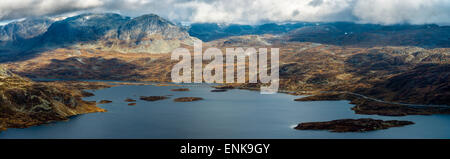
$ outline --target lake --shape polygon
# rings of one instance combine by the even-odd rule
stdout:
[[[95,113],[76,116],[67,121],[56,122],[40,126],[36,126],[24,129],[10,129],[0,134],[0,138],[41,139],[109,139],[113,138],[126,139],[251,139],[304,139],[343,138],[347,139],[356,138],[360,139],[373,138],[379,139],[398,138],[450,138],[450,115],[391,117],[372,115],[357,115],[351,109],[352,105],[347,101],[297,102],[293,100],[300,97],[281,93],[270,95],[262,95],[257,91],[241,90],[237,89],[224,92],[210,92],[213,88],[207,85],[182,86],[191,90],[187,92],[174,92],[169,90],[181,87],[173,86],[133,85],[122,85],[115,87],[92,91],[96,96],[84,98],[89,101],[112,100],[112,103],[100,105],[100,107],[107,109],[107,113]],[[301,122],[326,121],[347,118],[370,118],[386,120],[409,120],[417,124],[383,130],[360,133],[333,133],[326,131],[302,131],[293,129],[294,126]],[[169,99],[152,102],[139,100],[139,96],[163,96],[172,95]],[[203,101],[177,103],[172,100],[178,97],[203,97]],[[132,98],[138,101],[136,106],[128,106],[125,98]]]

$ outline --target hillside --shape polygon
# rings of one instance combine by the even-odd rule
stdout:
[[[6,128],[23,128],[43,124],[54,121],[67,120],[69,117],[81,114],[97,112],[105,112],[105,110],[97,107],[95,103],[82,101],[83,94],[82,90],[62,83],[37,83],[25,78],[23,78],[12,73],[3,67],[0,67],[0,113],[0,130],[6,130]]]
[[[390,101],[425,104],[448,104],[448,88],[449,49],[427,49],[416,47],[377,47],[369,48],[345,47],[312,43],[268,43],[270,37],[240,37],[227,40],[220,40],[207,43],[204,47],[217,46],[224,49],[228,47],[243,46],[280,47],[280,75],[281,81],[280,85],[282,89],[298,92],[345,91],[358,93]],[[176,61],[170,61],[170,54],[137,54],[91,50],[58,49],[53,51],[45,52],[31,59],[6,64],[8,68],[21,75],[34,78],[94,79],[105,80],[165,81],[170,83],[170,71]]]

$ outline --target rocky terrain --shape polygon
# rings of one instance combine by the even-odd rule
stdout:
[[[370,48],[346,47],[313,43],[299,43],[295,42],[283,43],[273,40],[270,45],[258,45],[262,47],[280,47],[280,88],[285,91],[295,92],[296,95],[318,95],[324,92],[349,92],[356,93],[379,100],[401,103],[431,105],[449,105],[450,98],[449,83],[449,56],[450,50],[446,48],[427,49],[418,47],[374,47]],[[170,71],[177,61],[170,61],[170,54],[153,54],[125,53],[90,50],[57,49],[52,51],[45,52],[28,59],[6,63],[7,67],[19,75],[35,78],[82,79],[171,82]],[[414,111],[404,112],[404,109],[395,109],[389,112],[383,112],[377,107],[364,107],[369,109],[354,109],[359,113],[387,115],[427,114],[439,112],[447,112],[447,109],[426,108],[433,111],[422,111],[424,107],[414,108]],[[221,48],[225,48],[231,45],[252,46],[253,42],[246,42],[229,44],[224,39],[205,44],[206,47],[217,46]],[[259,89],[259,84],[245,84],[237,87],[247,89]],[[383,105],[377,104],[371,102],[370,106]],[[347,98],[340,98],[344,100],[355,100]]]
[[[315,95],[295,99],[295,101],[305,102],[312,101],[328,101],[349,100],[351,104],[356,105],[351,109],[357,114],[375,115],[394,116],[419,115],[444,114],[450,114],[450,107],[446,106],[432,106],[416,104],[409,104],[397,103],[386,101],[382,101],[361,96],[361,95],[353,93],[335,92],[333,93],[322,93]]]
[[[30,78],[57,79],[94,79],[109,80],[132,81],[170,81],[170,72],[171,68],[177,61],[170,61],[170,54],[152,54],[130,53],[109,52],[93,50],[63,49],[57,49],[55,50],[46,52],[36,55],[32,58],[27,58],[14,62],[8,62],[6,65],[15,72],[19,74]]]
[[[448,107],[427,107],[423,105],[450,105],[450,83],[449,68],[450,50],[448,46],[448,27],[432,25],[408,25],[386,26],[365,24],[337,23],[321,23],[319,24],[291,24],[281,25],[275,24],[260,26],[242,26],[236,25],[220,26],[214,29],[214,25],[192,25],[189,29],[190,35],[212,40],[218,39],[204,44],[203,51],[210,47],[217,47],[224,51],[228,47],[266,47],[280,48],[280,88],[295,95],[315,95],[297,101],[326,100],[348,100],[357,105],[352,109],[360,114],[399,115],[449,113]],[[14,57],[2,62],[8,69],[20,75],[35,79],[85,79],[106,80],[171,82],[170,71],[178,61],[172,61],[167,51],[180,46],[185,47],[192,51],[190,44],[194,38],[189,35],[186,30],[156,15],[145,15],[134,18],[125,17],[117,14],[84,14],[54,22],[50,21],[44,25],[39,22],[28,24],[40,28],[32,34],[25,31],[20,31],[20,36],[32,39],[40,38],[42,45],[34,47],[29,54]],[[258,89],[260,84],[235,84],[224,88]],[[221,39],[209,36],[216,32],[226,33]],[[3,41],[15,41],[12,37]],[[255,34],[257,35],[234,36],[245,34]],[[32,26],[17,30],[26,30]],[[16,23],[23,25],[26,21]]]
[[[414,124],[413,122],[407,121],[403,121],[391,120],[387,121],[370,119],[343,119],[339,120],[335,120],[326,122],[317,122],[301,123],[296,126],[295,129],[300,130],[328,130],[332,132],[363,132],[379,130],[386,129],[393,127],[399,127]]]
[[[450,95],[448,90],[450,81],[448,69],[449,67],[450,49],[446,48],[428,49],[417,47],[374,47],[370,48],[346,47],[313,43],[279,43],[275,42],[268,47],[280,47],[280,87],[284,90],[297,92],[293,94],[303,95],[318,94],[329,91],[336,92],[351,92],[360,94],[382,100],[396,102],[423,104],[448,105]],[[254,88],[260,85],[248,84],[239,87],[242,88]]]
[[[69,117],[81,114],[99,112],[105,112],[106,110],[96,107],[95,102],[88,102],[81,99],[83,96],[82,90],[88,87],[92,89],[102,87],[107,85],[92,86],[96,84],[77,83],[79,84],[60,82],[34,82],[26,78],[23,78],[12,73],[3,67],[0,67],[0,121],[0,130],[4,130],[7,128],[23,128],[48,123],[54,121],[68,120]]]

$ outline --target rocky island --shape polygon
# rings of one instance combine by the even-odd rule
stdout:
[[[190,89],[188,88],[179,88],[177,89],[171,89],[171,91],[176,91],[181,92],[186,91],[190,91]]]
[[[228,90],[226,89],[213,89],[215,90],[211,90],[211,92],[226,92]]]
[[[405,121],[391,120],[387,121],[371,119],[365,118],[367,119],[346,119],[336,120],[325,122],[315,122],[301,123],[296,126],[295,129],[300,130],[328,130],[332,132],[362,132],[379,130],[386,129],[393,127],[399,127],[414,124],[414,123],[409,121]]]
[[[174,99],[175,102],[191,102],[196,101],[203,100],[203,98],[197,97],[182,97]]]
[[[111,102],[113,101],[108,100],[102,100],[98,103],[101,104],[113,103]]]
[[[168,99],[168,97],[164,96],[141,96],[140,99],[146,101],[155,101]]]
[[[123,101],[127,102],[135,102],[136,100],[129,98],[128,98]]]
[[[295,101],[305,102],[310,101],[326,101],[349,100],[351,104],[356,105],[351,109],[357,114],[377,115],[392,116],[420,115],[443,114],[450,114],[450,107],[443,105],[441,106],[437,105],[435,106],[431,105],[431,106],[416,104],[406,104],[384,101],[379,100],[368,97],[354,93],[344,92],[337,92],[333,93],[322,93],[310,96],[295,99]]]

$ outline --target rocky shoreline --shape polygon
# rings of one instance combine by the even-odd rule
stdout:
[[[105,112],[107,110],[97,107],[96,102],[88,102],[81,99],[84,97],[93,95],[82,90],[90,89],[92,90],[113,87],[107,83],[97,82],[59,81],[49,82],[34,82],[29,79],[18,76],[0,67],[0,94],[3,94],[0,98],[0,127],[0,131],[6,130],[8,128],[26,128],[32,126],[40,125],[55,121],[59,121],[68,120],[70,117],[82,114],[101,112]]]
[[[327,130],[331,132],[363,132],[379,130],[387,129],[393,127],[399,127],[414,124],[413,122],[409,121],[405,121],[391,120],[387,121],[371,119],[366,118],[364,119],[346,119],[336,120],[324,122],[315,122],[301,123],[297,125],[294,129],[301,130]]]
[[[339,92],[328,91],[328,93],[324,93],[320,91],[297,91],[279,90],[279,93],[285,93],[296,96],[305,95],[309,96],[294,99],[294,101],[302,102],[321,101],[333,101],[346,100],[350,101],[350,104],[356,105],[351,109],[357,114],[371,115],[394,116],[421,115],[444,114],[450,114],[450,106],[446,107],[445,105],[441,106],[432,106],[428,107],[425,105],[418,104],[415,107],[414,104],[397,104],[393,102],[383,102],[368,98],[369,97],[364,98],[353,93]],[[211,90],[211,92],[215,92],[217,90],[242,89],[247,90],[258,90],[260,84],[245,84],[241,85],[229,84],[224,84],[226,85],[215,86],[216,90]]]
[[[437,107],[415,106],[411,105],[411,106],[385,102],[376,101],[371,99],[366,99],[352,94],[346,93],[324,93],[300,98],[294,100],[297,101],[303,102],[312,101],[330,101],[345,100],[349,100],[351,105],[352,104],[356,105],[351,109],[357,114],[373,115],[394,116],[419,115],[445,114],[450,114],[450,107]]]
[[[93,96],[93,94],[83,90],[93,90],[107,88],[115,86],[105,82],[62,81],[52,82],[38,82],[26,81],[36,85],[40,85],[47,88],[54,87],[72,95],[76,100],[71,102],[79,104],[77,111],[69,110],[72,114],[67,114],[62,116],[45,114],[40,114],[36,113],[32,115],[28,115],[15,112],[14,115],[7,116],[8,120],[0,116],[0,131],[10,128],[25,128],[30,126],[39,125],[54,121],[68,120],[68,117],[81,114],[99,112],[106,112],[106,110],[96,107],[95,103],[81,100],[81,97]],[[446,109],[435,107],[411,107],[400,105],[385,103],[359,97],[350,93],[320,93],[314,92],[313,95],[296,99],[294,100],[301,102],[335,100],[348,100],[355,105],[352,109],[357,114],[395,116],[418,115],[445,114],[450,114],[450,109]],[[404,124],[404,122],[400,122],[371,120],[359,120],[355,121],[349,120],[337,120],[328,122],[303,123],[295,128],[302,129],[319,130],[320,127],[332,128],[341,127],[338,129],[327,129],[334,132],[356,132],[378,130],[396,126],[389,125]],[[224,92],[231,89],[244,89],[255,90],[250,87],[242,87],[234,85],[217,86],[210,92]],[[172,100],[175,102],[190,102],[202,100],[204,98],[196,97],[183,97]],[[139,99],[147,101],[155,101],[167,99],[170,97],[164,96],[143,96]],[[128,99],[129,106],[134,106],[136,100]],[[372,128],[366,128],[360,125],[364,125],[371,124],[376,126]],[[112,102],[107,100],[102,100],[98,104],[104,104]],[[181,88],[174,91],[185,91],[190,89]],[[60,108],[65,108],[64,103]],[[293,94],[298,96],[298,92]]]

